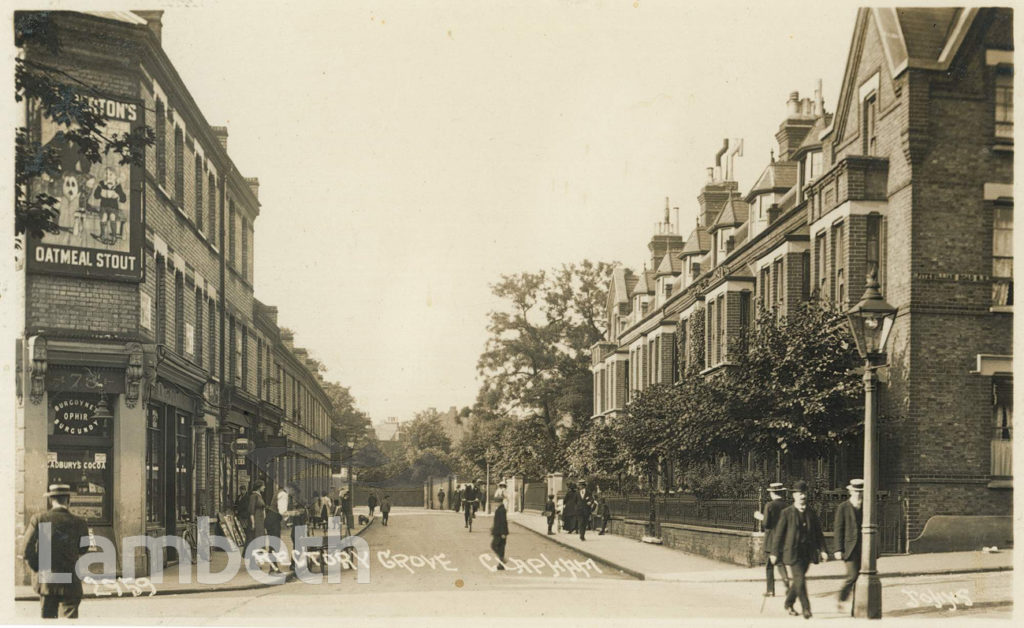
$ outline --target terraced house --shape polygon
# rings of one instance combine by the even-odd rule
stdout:
[[[227,128],[210,126],[161,46],[161,11],[50,13],[63,47],[57,54],[32,47],[24,52],[34,66],[55,73],[104,112],[110,133],[146,125],[154,130],[155,142],[141,167],[119,164],[114,154],[92,165],[59,139],[59,128],[31,102],[25,102],[25,126],[34,139],[60,151],[64,181],[42,181],[60,200],[60,232],[28,240],[22,276],[25,288],[24,331],[18,342],[17,371],[15,521],[18,535],[32,515],[44,509],[47,484],[60,482],[72,485],[71,510],[86,518],[94,535],[111,539],[120,552],[124,536],[195,533],[198,516],[216,517],[231,508],[240,486],[259,476],[278,482],[297,478],[307,493],[328,486],[327,458],[331,406],[312,363],[278,329],[275,311],[254,299],[254,225],[261,212],[258,179],[242,177],[228,153]],[[144,574],[152,562],[174,560],[173,551],[157,557],[141,552],[127,558]],[[15,560],[18,580],[27,581],[23,561]]]
[[[1012,11],[1008,9],[870,9],[859,10],[835,112],[826,111],[819,86],[812,99],[792,94],[777,132],[778,154],[745,193],[733,177],[730,158],[739,142],[726,142],[698,195],[698,224],[684,242],[667,214],[650,241],[650,270],[615,269],[608,291],[608,337],[593,347],[594,415],[620,421],[631,396],[653,384],[677,382],[680,364],[694,364],[703,378],[729,366],[734,338],[753,321],[758,306],[783,316],[807,298],[826,299],[848,310],[863,294],[869,269],[876,269],[886,301],[899,308],[888,349],[889,363],[880,403],[881,415],[903,417],[881,445],[881,489],[901,500],[902,547],[912,549],[929,519],[942,515],[960,518],[995,516],[1008,531],[1012,492],[1013,149]],[[828,460],[791,461],[782,468],[788,477],[823,474],[835,488],[863,472],[858,452]]]

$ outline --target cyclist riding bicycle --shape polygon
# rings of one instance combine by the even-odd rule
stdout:
[[[471,524],[471,520],[475,515],[479,502],[479,490],[472,483],[468,483],[463,490],[462,501],[465,523],[464,527],[469,528]]]

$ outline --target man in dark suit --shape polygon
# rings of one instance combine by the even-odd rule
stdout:
[[[26,531],[26,539],[22,554],[35,575],[33,579],[33,587],[40,598],[43,618],[76,618],[83,593],[82,582],[74,568],[80,556],[88,551],[89,528],[85,520],[71,513],[68,509],[72,493],[69,484],[52,484],[45,495],[51,508],[45,513],[33,515]],[[39,564],[44,551],[49,551],[49,564]],[[82,543],[83,536],[86,540],[84,547]]]
[[[498,570],[504,570],[505,554],[506,543],[509,532],[507,522],[507,514],[504,501],[497,501],[498,505],[494,512],[493,521],[491,531],[492,539],[491,548],[499,559]]]
[[[846,575],[838,596],[838,608],[842,613],[846,602],[854,588],[859,572],[861,564],[861,542],[862,510],[864,483],[863,479],[853,479],[847,487],[851,497],[837,508],[834,521],[834,536],[836,543],[835,559],[844,561],[846,569]]]
[[[593,494],[587,490],[587,484],[581,481],[578,486],[575,511],[575,521],[579,532],[580,540],[585,542],[585,533],[589,527],[594,505],[594,501]]]
[[[571,534],[576,531],[576,515],[577,503],[579,496],[576,489],[576,484],[570,481],[567,492],[563,499],[563,518],[564,522],[563,526],[565,530]]]
[[[790,583],[784,564],[773,565],[769,557],[773,546],[774,535],[781,513],[788,505],[785,497],[787,490],[782,483],[774,482],[768,486],[769,501],[764,505],[762,512],[755,512],[754,517],[762,522],[764,533],[763,545],[766,564],[766,588],[765,597],[775,597],[775,571],[777,570],[782,581],[788,590]]]
[[[786,565],[791,581],[791,585],[785,599],[784,607],[791,616],[799,614],[792,608],[794,603],[799,596],[804,618],[812,617],[806,585],[806,573],[811,562],[817,563],[828,559],[826,544],[820,523],[815,512],[807,506],[807,483],[801,480],[795,483],[792,490],[793,504],[782,511],[775,531],[770,558],[775,565],[781,562]]]

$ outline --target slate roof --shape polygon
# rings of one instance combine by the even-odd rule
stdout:
[[[737,226],[747,221],[749,214],[749,205],[746,200],[739,196],[734,194],[730,194],[712,229]]]
[[[670,252],[663,256],[656,273],[656,277],[678,274],[681,272],[682,264],[677,254]]]
[[[941,53],[963,9],[954,7],[916,7],[914,8],[897,8],[896,12],[910,58],[938,60]]]
[[[682,258],[688,256],[702,254],[710,251],[712,244],[712,240],[710,235],[704,227],[699,226],[694,229],[678,257]]]
[[[798,165],[795,161],[775,161],[767,166],[756,183],[752,187],[746,198],[750,200],[759,193],[792,189],[797,183]],[[813,127],[811,133],[814,133]]]

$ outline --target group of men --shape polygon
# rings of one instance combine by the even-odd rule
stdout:
[[[789,615],[801,615],[793,607],[798,598],[803,616],[809,619],[812,615],[806,585],[806,575],[810,564],[828,560],[829,556],[821,524],[814,510],[807,507],[808,484],[801,479],[795,483],[790,492],[794,502],[788,506],[785,499],[787,489],[782,483],[771,483],[768,488],[770,498],[761,512],[756,512],[755,517],[762,521],[765,533],[764,544],[766,556],[766,598],[775,596],[775,574],[776,570],[787,589],[784,606]],[[836,560],[844,560],[846,575],[838,596],[838,607],[841,612],[849,612],[853,609],[847,603],[860,571],[862,510],[864,483],[862,479],[853,479],[846,488],[851,496],[836,509],[834,524],[835,549],[833,555]]]

